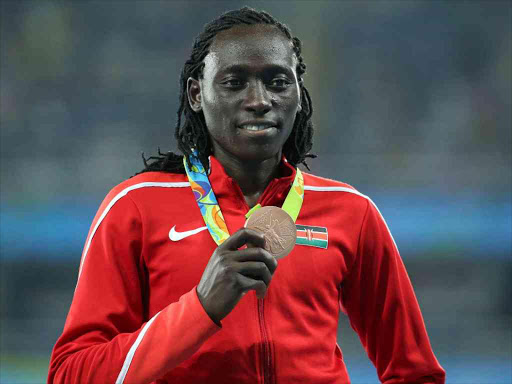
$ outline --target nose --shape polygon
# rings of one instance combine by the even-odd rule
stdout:
[[[246,110],[257,114],[262,115],[268,112],[272,107],[272,100],[265,86],[262,81],[253,81],[255,82],[250,82],[246,90],[246,95],[244,103]]]

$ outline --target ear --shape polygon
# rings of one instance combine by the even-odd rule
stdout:
[[[201,90],[199,81],[191,77],[189,77],[187,81],[187,93],[189,104],[192,110],[197,113],[202,109],[201,100]]]

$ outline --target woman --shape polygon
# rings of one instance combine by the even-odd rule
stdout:
[[[310,156],[313,130],[311,100],[301,78],[305,71],[299,39],[292,37],[288,28],[266,13],[244,8],[226,13],[208,24],[198,38],[182,72],[176,138],[184,157],[170,152],[150,159],[144,171],[114,188],[104,200],[91,226],[82,257],[76,291],[62,336],[57,341],[51,360],[48,383],[168,383],[347,383],[349,379],[336,338],[340,303],[347,313],[383,382],[444,383],[444,372],[433,354],[414,293],[398,251],[382,217],[371,200],[348,185],[303,173],[296,167]],[[296,224],[297,242],[290,254],[278,261],[273,257],[261,232],[243,227],[248,216],[263,206],[282,207]],[[276,236],[284,240],[288,234],[281,221],[270,220]]]

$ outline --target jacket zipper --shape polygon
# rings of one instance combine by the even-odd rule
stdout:
[[[260,327],[260,330],[263,342],[263,368],[264,384],[272,384],[273,382],[271,372],[272,372],[271,351],[270,344],[268,338],[265,321],[264,314],[264,299],[257,299],[258,305],[258,311]]]

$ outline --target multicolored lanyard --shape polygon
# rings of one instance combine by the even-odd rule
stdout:
[[[205,223],[214,241],[219,245],[223,243],[230,235],[217,200],[210,183],[204,167],[197,156],[191,156],[190,160],[191,165],[190,168],[185,158],[183,159],[185,168],[193,193],[202,215]],[[299,213],[303,202],[304,194],[304,181],[300,170],[297,167],[295,177],[292,185],[282,207],[292,218],[295,223]],[[258,204],[247,213],[246,218],[261,206]]]

